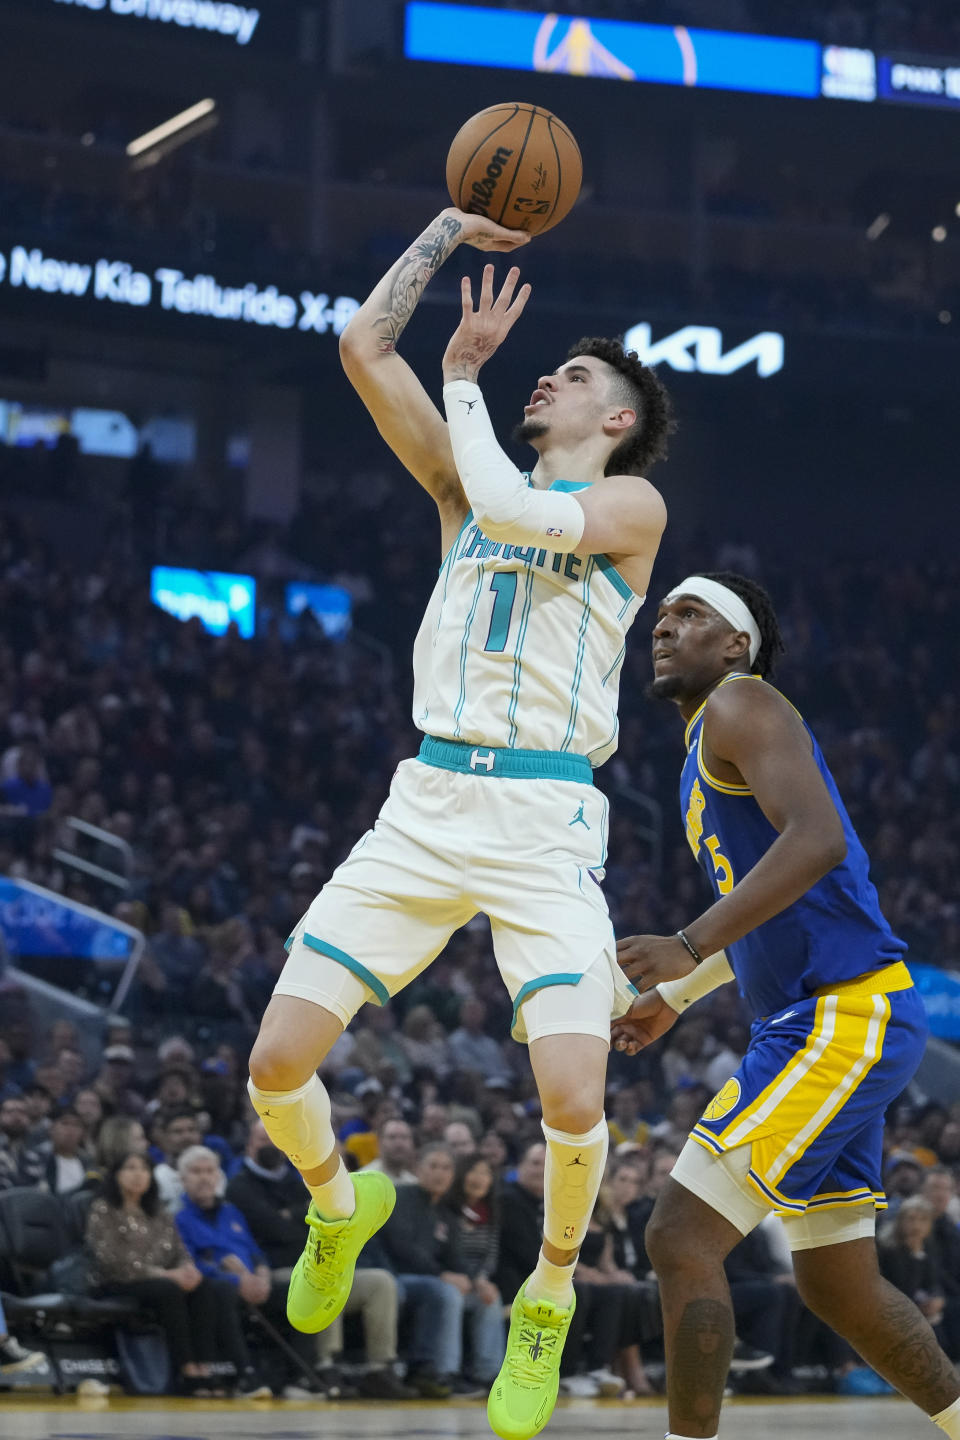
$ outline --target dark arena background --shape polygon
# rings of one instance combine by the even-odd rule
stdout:
[[[340,1329],[303,1338],[284,1319],[285,1280],[302,1247],[305,1191],[255,1121],[245,1090],[247,1058],[295,923],[377,813],[398,763],[420,743],[411,720],[411,646],[441,558],[435,507],[388,451],[341,370],[337,337],[381,275],[446,204],[443,167],[451,138],[473,112],[513,99],[554,110],[580,141],[584,188],[568,218],[518,255],[533,299],[482,380],[498,435],[508,437],[531,392],[581,335],[623,336],[671,389],[679,427],[654,477],[670,519],[622,676],[619,751],[597,776],[613,807],[605,890],[617,935],[673,933],[706,903],[676,813],[681,747],[674,712],[645,697],[657,600],[691,570],[740,570],[771,591],[787,644],[777,681],[817,732],[930,1015],[932,1037],[919,1075],[888,1113],[880,1263],[920,1300],[951,1360],[960,1361],[960,726],[957,679],[960,326],[960,10],[953,0],[598,0],[587,6],[376,0],[0,0],[0,1434],[13,1440],[235,1435],[292,1439],[489,1434],[467,1343],[460,1373],[428,1368],[407,1368],[417,1313],[386,1250],[372,1254]],[[508,1040],[510,1009],[483,921],[475,921],[386,1009],[366,1006],[322,1067],[348,1167],[378,1163],[411,1184],[429,1142],[480,1158],[494,1282],[507,1305],[526,1271],[544,1185],[540,1114],[525,1049]],[[553,1435],[661,1436],[666,1428],[662,1323],[643,1227],[690,1127],[744,1053],[748,1018],[728,985],[640,1058],[611,1054],[607,1100],[611,1166],[575,1282],[587,1320],[564,1369]],[[780,1224],[772,1217],[728,1259],[738,1338],[753,1367],[730,1372],[726,1435],[919,1437],[936,1432],[799,1301]],[[206,1364],[177,1369],[183,1339],[102,1260],[91,1208],[125,1155],[145,1152],[167,1212],[186,1204],[177,1159],[201,1142],[213,1152],[215,1193],[240,1209],[239,1267]],[[478,280],[485,256],[463,247],[434,278],[398,347],[439,403],[441,354],[458,320],[460,275]],[[444,1210],[453,1232],[467,1203],[462,1186]]]

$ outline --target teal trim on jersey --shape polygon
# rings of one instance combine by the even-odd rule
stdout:
[[[529,996],[540,989],[559,984],[577,985],[583,977],[583,973],[570,973],[560,972],[539,977],[526,982],[521,987],[514,1002],[511,1030],[515,1027],[520,1007]]]
[[[569,493],[588,488],[590,488],[593,482],[583,482],[569,481],[560,479],[553,482],[547,489]]]
[[[565,736],[560,748],[562,752],[568,749],[573,739],[579,707],[579,692],[582,681],[583,663],[586,648],[585,639],[591,613],[589,594],[590,581],[595,567],[594,556],[588,559],[583,579],[583,612],[580,623],[571,695],[571,704]]]
[[[600,684],[605,685],[613,673],[623,661],[625,657],[625,651],[626,647],[624,643],[610,668],[602,680]]]
[[[461,538],[468,525],[472,523],[474,519],[472,509],[469,509],[466,517],[455,538],[444,557],[439,568],[438,574],[442,574],[445,565],[451,565]]]
[[[290,950],[294,941],[294,937],[292,934],[284,943],[284,949],[289,953]]]
[[[507,716],[509,723],[509,746],[514,746],[518,732],[516,718],[522,669],[522,655],[532,603],[534,580],[534,574],[532,566],[526,568],[524,600],[519,629],[514,664],[513,681],[508,705]]]
[[[598,746],[589,752],[590,763],[596,765],[595,756],[601,753],[609,747],[616,738],[619,732],[619,719],[617,716],[612,733]]]
[[[482,561],[478,566],[477,582],[472,604],[467,617],[461,646],[460,669],[460,689],[457,704],[454,711],[455,729],[456,734],[459,738],[459,724],[466,698],[466,668],[469,636],[475,616],[482,588],[484,576]]]
[[[606,555],[595,555],[593,558],[597,566],[621,597],[628,602],[636,597],[631,588],[619,573]]]
[[[490,747],[426,735],[417,756],[422,762],[441,769],[494,778],[520,779],[547,778],[593,784],[593,770],[585,755],[549,751],[517,749],[506,747]]]
[[[382,1006],[389,1002],[390,996],[386,987],[367,967],[350,955],[334,946],[305,932],[301,939],[307,947],[336,961],[349,970],[367,986],[376,998],[378,1004]]]

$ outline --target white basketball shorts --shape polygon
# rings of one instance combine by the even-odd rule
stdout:
[[[626,1012],[636,992],[617,966],[613,930],[601,885],[606,854],[608,802],[592,785],[588,760],[565,754],[486,749],[428,738],[418,758],[401,762],[380,815],[314,900],[287,942],[289,956],[274,993],[296,996],[323,1005],[347,1024],[365,1001],[384,1004],[425,969],[456,931],[480,911],[489,916],[498,968],[514,1004],[512,1036],[523,1043],[548,1033],[590,1033],[608,1040],[610,1019]],[[524,1019],[525,1001],[537,994],[540,1002]]]

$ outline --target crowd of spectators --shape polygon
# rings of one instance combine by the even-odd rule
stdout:
[[[403,1190],[393,1219],[366,1255],[344,1322],[300,1351],[300,1368],[268,1376],[250,1342],[250,1313],[281,1321],[283,1288],[303,1240],[301,1183],[253,1120],[243,1087],[246,1053],[284,958],[283,941],[335,864],[375,816],[397,762],[415,749],[403,664],[429,583],[433,537],[377,537],[376,514],[364,528],[370,603],[357,613],[397,655],[396,681],[386,686],[376,654],[305,625],[293,638],[270,625],[256,641],[213,637],[150,606],[145,571],[130,556],[82,574],[8,514],[0,524],[0,873],[32,881],[133,923],[148,941],[124,1020],[114,1017],[99,1059],[66,1023],[43,1031],[8,986],[0,1032],[0,1191],[25,1185],[90,1195],[88,1242],[95,1286],[136,1296],[179,1338],[171,1348],[171,1385],[191,1392],[219,1390],[225,1363],[239,1392],[434,1395],[479,1393],[500,1364],[504,1308],[536,1260],[544,1167],[536,1094],[524,1050],[507,1041],[510,1010],[483,921],[473,922],[392,1006],[367,1006],[324,1064],[347,1164],[383,1168]],[[949,968],[956,961],[960,929],[954,882],[959,851],[957,705],[938,658],[949,652],[959,588],[956,568],[930,563],[849,563],[774,587],[788,646],[782,683],[816,730],[869,853],[885,911],[917,959]],[[578,1325],[564,1359],[567,1394],[643,1394],[660,1382],[659,1310],[642,1234],[655,1197],[694,1119],[743,1054],[747,1030],[737,994],[724,987],[647,1056],[610,1058],[611,1167],[578,1271]],[[674,814],[680,739],[674,714],[642,699],[643,665],[625,675],[620,750],[599,777],[615,800],[606,888],[618,934],[675,931],[706,899]],[[911,1092],[889,1118],[888,1183],[897,1224],[883,1250],[889,1275],[921,1300],[948,1348],[960,1358],[959,1109],[940,1107]],[[776,1391],[837,1384],[854,1359],[799,1306],[779,1225],[773,1221],[735,1251],[729,1264],[743,1365],[737,1385]],[[131,846],[134,870],[122,901],[56,855],[70,814],[109,831]],[[615,797],[620,783],[658,799],[665,819],[661,866]],[[74,989],[100,1000],[109,977],[95,963],[75,967]],[[376,596],[381,575],[390,586],[389,607]],[[348,505],[331,525],[355,525]]]

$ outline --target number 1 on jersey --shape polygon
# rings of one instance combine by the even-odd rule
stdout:
[[[495,594],[488,635],[484,648],[485,652],[503,652],[506,646],[517,587],[518,576],[516,571],[498,571],[491,576],[490,589]]]

